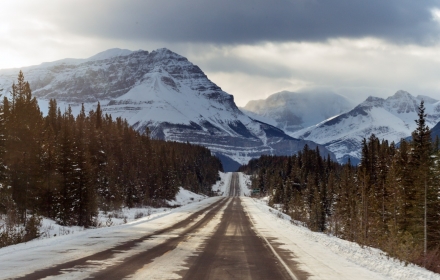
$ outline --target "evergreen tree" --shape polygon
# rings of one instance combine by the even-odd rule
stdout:
[[[430,130],[426,123],[426,115],[423,99],[418,108],[418,119],[416,120],[417,128],[412,134],[413,140],[412,144],[413,148],[413,151],[411,155],[411,166],[413,170],[415,178],[414,185],[413,196],[411,197],[413,205],[412,217],[413,221],[411,228],[411,231],[418,242],[423,243],[424,251],[426,255],[428,238],[427,235],[427,230],[429,190],[428,189],[432,182],[432,175],[431,173],[433,165],[432,156],[432,148]]]

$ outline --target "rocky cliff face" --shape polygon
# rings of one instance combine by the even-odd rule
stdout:
[[[125,118],[136,129],[143,131],[148,127],[153,137],[171,141],[188,142],[205,146],[218,155],[226,165],[225,170],[231,170],[262,154],[289,155],[302,149],[306,143],[311,148],[318,147],[313,141],[295,139],[287,135],[280,129],[268,124],[254,120],[241,112],[234,103],[234,98],[208,79],[201,69],[183,57],[166,49],[160,49],[152,52],[119,50],[115,49],[99,54],[88,59],[78,60],[70,59],[29,67],[22,69],[33,90],[33,94],[37,97],[43,110],[48,99],[56,98],[61,108],[72,107],[73,112],[78,112],[81,103],[85,103],[86,108],[92,108],[100,101],[104,113],[111,114],[113,118],[120,117]],[[0,88],[9,89],[17,74],[19,69],[0,70]],[[328,155],[328,151],[320,145],[321,152]]]
[[[434,99],[423,96],[419,96],[415,97],[404,91],[399,91],[386,99],[375,97],[370,97],[350,111],[311,127],[299,131],[292,134],[295,137],[314,141],[325,146],[336,155],[339,161],[344,162],[349,158],[355,163],[358,161],[361,155],[361,142],[363,138],[368,138],[371,134],[375,134],[379,139],[383,139],[397,143],[403,138],[408,137],[416,127],[417,110],[421,100],[424,100],[426,109],[428,126],[432,127],[440,121],[440,102]]]

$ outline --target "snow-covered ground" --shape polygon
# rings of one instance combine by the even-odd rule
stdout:
[[[240,188],[241,188],[240,192],[241,196],[250,196],[251,194],[251,183],[250,176],[247,175],[241,172],[238,172],[239,176]]]
[[[231,172],[226,173],[220,172],[219,173],[221,180],[216,183],[212,188],[213,192],[220,196],[228,196],[229,194],[229,190],[230,182],[232,174]]]
[[[221,196],[229,196],[230,185],[231,179],[233,173],[231,172],[225,173],[219,172],[221,180],[216,183],[212,188],[214,192]],[[250,176],[240,172],[238,172],[240,185],[240,192],[241,196],[250,196],[251,191],[250,187],[251,185]]]
[[[290,217],[274,209],[267,206],[267,200],[243,197],[242,201],[254,224],[256,230],[272,243],[282,244],[279,248],[292,252],[295,261],[300,269],[311,274],[310,279],[440,279],[440,275],[414,265],[406,265],[399,261],[387,257],[385,253],[380,250],[361,246],[356,243],[347,241],[321,233],[313,232],[306,228],[292,224]]]
[[[105,212],[101,211],[99,212],[96,223],[98,227],[108,227],[126,224],[144,217],[148,219],[152,218],[156,218],[170,212],[171,208],[162,207],[160,208],[146,207],[140,208],[122,208],[121,210]],[[94,230],[92,229],[85,229],[84,227],[74,226],[62,226],[58,224],[53,220],[47,218],[43,218],[42,225],[40,229],[41,235],[38,239],[43,239],[66,235],[74,234],[86,230]],[[207,198],[207,196],[196,194],[180,187],[175,199],[173,200],[167,201],[168,205],[176,207],[181,206],[200,201]],[[0,220],[0,226],[2,223],[0,218]],[[220,184],[220,180],[217,184]]]
[[[185,219],[191,214],[217,201],[220,197],[212,197],[177,208],[153,214],[125,224],[110,227],[106,227],[90,230],[86,230],[67,235],[40,240],[34,240],[27,243],[23,243],[6,247],[0,249],[0,279],[5,279],[29,273],[41,268],[48,267],[93,254],[115,246],[121,243],[139,238],[176,223]],[[163,241],[159,239],[153,239],[144,242],[137,248],[128,252],[122,252],[114,255],[116,256],[102,264],[101,268],[109,266],[129,256],[137,253],[141,250],[148,250]],[[82,279],[80,274],[74,273],[73,279]],[[83,271],[77,273],[89,273],[88,269],[84,267]],[[170,238],[172,235],[166,235],[165,238]]]

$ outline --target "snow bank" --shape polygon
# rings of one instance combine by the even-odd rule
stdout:
[[[212,188],[214,192],[218,195],[223,196],[227,196],[229,195],[229,191],[231,178],[233,173],[231,172],[226,173],[220,172],[219,171],[219,175],[221,179],[221,180],[216,183]],[[243,196],[250,196],[251,192],[250,186],[251,186],[250,176],[240,172],[238,172],[240,185],[240,194]]]
[[[105,212],[103,211],[99,211],[96,221],[97,228],[116,226],[126,224],[130,224],[139,220],[151,219],[160,217],[166,214],[170,213],[171,209],[166,207],[156,208],[145,206],[147,207],[128,208],[126,207],[119,210]],[[57,224],[54,220],[47,218],[43,218],[41,223],[40,236],[37,240],[45,239],[74,234],[87,230],[92,230],[79,226],[64,226]],[[204,195],[200,195],[180,187],[175,199],[166,202],[171,206],[176,207],[187,205],[194,202],[199,202],[209,197]],[[0,232],[3,222],[0,217]],[[216,183],[221,184],[222,180]]]
[[[217,181],[215,185],[213,185],[212,189],[214,193],[220,196],[228,196],[229,192],[230,181],[231,179],[232,173],[230,172],[227,173],[219,172],[219,175],[221,179],[220,181]]]
[[[176,195],[175,199],[171,201],[167,201],[167,203],[171,206],[179,206],[186,205],[195,201],[200,201],[207,198],[207,196],[194,193],[181,187],[180,186],[179,191]]]
[[[292,224],[290,217],[272,208],[268,207],[265,201],[249,198],[242,198],[247,211],[250,215],[256,226],[258,232],[275,243],[283,244],[280,247],[293,253],[293,260],[299,263],[299,268],[311,274],[310,279],[322,279],[322,275],[326,275],[325,279],[440,279],[440,275],[414,265],[407,265],[397,260],[389,258],[383,251],[377,249],[366,247],[363,248],[356,243],[344,240],[321,233],[313,232],[306,228]]]
[[[247,175],[239,171],[238,176],[239,174],[240,190],[241,188],[240,192],[242,196],[250,196],[251,194],[251,184],[250,175]]]

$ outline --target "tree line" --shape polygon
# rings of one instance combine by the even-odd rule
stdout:
[[[362,156],[359,166],[352,166],[350,162],[343,165],[333,162],[328,158],[321,157],[318,149],[312,150],[306,146],[299,154],[291,156],[263,156],[259,159],[252,160],[244,167],[240,170],[252,175],[252,186],[259,189],[270,196],[270,204],[280,207],[284,213],[289,214],[295,222],[302,224],[314,231],[326,232],[335,236],[367,246],[379,248],[398,259],[419,264],[440,273],[440,180],[439,152],[438,143],[432,143],[430,131],[425,122],[426,115],[423,101],[418,109],[417,129],[413,132],[411,141],[402,140],[399,146],[372,135],[362,141]]]
[[[132,207],[146,205],[158,206],[175,197],[180,186],[197,193],[210,194],[211,187],[218,179],[218,171],[223,169],[220,162],[207,148],[186,143],[169,142],[150,139],[148,131],[140,133],[131,128],[127,121],[120,118],[114,119],[109,115],[103,113],[99,103],[96,109],[86,113],[83,105],[79,115],[74,116],[70,107],[62,113],[55,100],[50,100],[47,117],[43,115],[33,94],[21,71],[17,81],[13,84],[10,99],[4,97],[0,109],[0,213],[14,218],[16,224],[26,224],[29,220],[28,216],[42,215],[53,219],[62,225],[93,226],[98,210],[108,211],[124,207]]]

